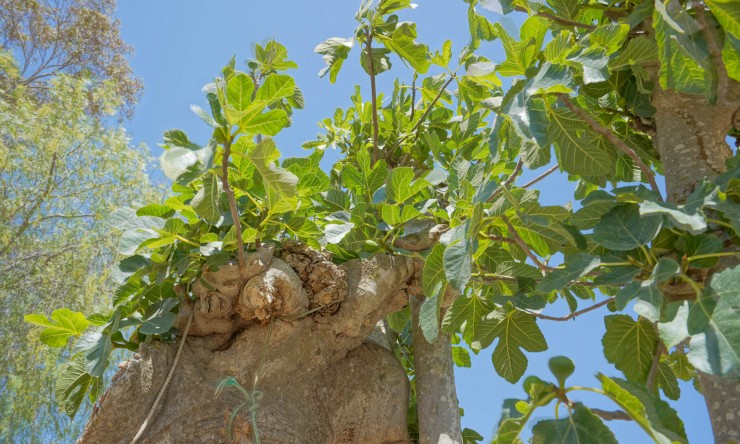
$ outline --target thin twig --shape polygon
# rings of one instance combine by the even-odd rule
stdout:
[[[506,223],[510,233],[510,237],[515,240],[518,245],[523,249],[525,253],[535,264],[543,273],[552,271],[555,269],[540,261],[534,253],[532,253],[525,241],[519,236],[516,230],[510,222],[505,216],[502,216],[502,220]]]
[[[576,106],[571,102],[566,94],[560,93],[556,95],[566,106],[570,110],[586,122],[594,131],[603,136],[625,154],[632,159],[642,172],[649,182],[653,190],[660,196],[660,191],[652,171],[642,160],[638,155],[610,130],[602,126],[583,110]]]
[[[518,277],[512,276],[502,275],[491,273],[475,273],[470,276],[480,278],[484,281],[499,281],[516,282]]]
[[[510,187],[514,182],[522,170],[523,164],[523,160],[520,158],[511,174],[509,176],[493,193],[487,202],[491,202],[503,192],[503,189]]]
[[[374,62],[372,51],[372,43],[373,35],[368,29],[366,33],[367,37],[367,43],[366,45],[370,80],[371,88],[372,114],[373,132],[373,145],[372,160],[374,165],[380,158],[380,151],[378,145],[378,134],[379,130],[378,123],[376,90]]]
[[[65,219],[86,218],[95,217],[97,214],[81,214],[73,215],[75,214],[70,215],[66,214],[52,214],[40,218],[35,221],[31,222],[32,225],[46,220],[58,218],[61,219]]]
[[[596,29],[596,26],[563,18],[547,12],[540,11],[533,14],[535,15],[543,17],[565,26],[572,26],[590,30]],[[522,7],[516,7],[515,10],[522,12],[529,12],[528,10]]]
[[[410,121],[414,121],[415,107],[415,98],[416,88],[415,86],[417,78],[417,74],[415,71],[414,74],[412,81],[411,92],[411,106],[410,117]]]
[[[484,235],[490,240],[494,240],[492,241],[511,243],[516,243],[516,241],[512,238],[501,236],[489,234],[490,235]]]
[[[246,263],[244,255],[244,246],[242,236],[242,230],[234,194],[229,184],[228,175],[228,167],[231,145],[231,140],[230,137],[224,142],[224,150],[221,167],[222,171],[222,186],[227,196],[235,230],[237,247],[237,257],[240,271],[246,269]]]
[[[664,351],[664,346],[662,341],[659,338],[658,340],[649,372],[647,379],[646,384],[648,391],[652,391],[654,387],[658,369],[660,363],[660,359]]]
[[[49,168],[47,180],[44,190],[23,218],[23,221],[13,237],[8,242],[0,251],[0,256],[6,253],[17,239],[31,226],[31,218],[41,205],[47,198],[52,189],[56,175],[57,159],[57,155],[55,151],[51,157],[51,164]]]
[[[440,89],[438,93],[426,109],[412,129],[404,136],[400,137],[388,150],[388,152],[392,152],[396,148],[412,134],[421,126],[428,115],[432,110],[434,106],[446,90],[447,86],[456,78],[453,74],[447,81]]]
[[[598,409],[591,408],[590,411],[594,414],[600,417],[605,420],[621,420],[630,421],[633,419],[628,414],[624,412],[619,410],[615,411],[609,411]]]
[[[596,26],[575,21],[571,20],[561,17],[545,12],[540,11],[534,14],[542,17],[563,25],[577,27],[589,30],[593,30],[596,29]]]
[[[610,298],[602,301],[584,309],[577,311],[571,313],[565,316],[561,317],[555,317],[531,311],[526,312],[540,319],[555,321],[568,321],[588,312],[595,310],[617,299],[615,296]]]
[[[723,102],[727,93],[729,79],[726,67],[723,61],[722,55],[713,33],[706,20],[703,3],[696,6],[697,13],[696,17],[701,27],[702,34],[707,44],[713,63],[717,70],[718,77],[717,94],[719,102]]]
[[[144,432],[157,408],[157,407],[167,388],[178,363],[183,348],[186,341],[189,329],[193,319],[193,312],[191,312],[184,330],[183,335],[172,365],[168,374],[145,420],[141,426],[138,432],[132,440],[130,444],[136,444]]]
[[[527,183],[523,185],[522,184],[522,188],[527,188],[535,184],[543,179],[555,171],[559,168],[559,164],[555,164],[555,165],[543,173],[539,176]]]

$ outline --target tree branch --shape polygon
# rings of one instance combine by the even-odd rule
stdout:
[[[631,421],[632,419],[628,414],[620,410],[614,411],[609,411],[598,409],[590,408],[590,411],[594,414],[600,417],[605,420],[620,420]]]
[[[662,356],[664,350],[664,346],[662,341],[659,338],[658,340],[649,372],[646,384],[648,391],[653,391],[654,387],[661,356]]]
[[[412,129],[404,136],[399,138],[388,150],[388,152],[392,152],[396,148],[412,134],[416,132],[418,128],[422,125],[424,121],[444,92],[451,82],[456,78],[453,74],[447,81],[440,89],[438,93],[426,109]]]
[[[697,13],[696,17],[701,27],[702,34],[706,42],[711,57],[718,74],[717,97],[719,102],[725,101],[728,88],[729,79],[726,67],[723,60],[721,52],[713,33],[706,20],[703,4],[698,4],[695,9]]]
[[[636,153],[611,131],[601,125],[583,110],[573,104],[565,93],[560,93],[556,95],[566,106],[570,110],[584,120],[592,129],[612,143],[618,149],[631,158],[640,169],[649,182],[653,190],[660,196],[660,191],[652,171],[639,157]]]
[[[367,43],[366,45],[370,80],[371,88],[372,113],[373,133],[373,140],[372,163],[375,164],[380,158],[380,151],[378,145],[378,134],[379,130],[378,123],[376,90],[375,71],[372,49],[372,43],[373,35],[368,28],[366,33],[367,37]]]
[[[242,231],[236,203],[233,191],[230,186],[228,178],[228,167],[231,145],[231,139],[229,135],[223,145],[224,149],[221,168],[222,172],[222,185],[228,199],[231,214],[234,224],[237,247],[237,256],[240,272],[246,269],[246,265],[244,254],[244,246],[242,236]]]
[[[527,188],[535,184],[551,174],[552,173],[558,169],[559,165],[555,163],[555,165],[543,173],[539,176],[527,183],[523,185],[522,184],[522,188]]]
[[[528,313],[540,319],[546,320],[557,321],[567,321],[575,318],[581,315],[597,309],[617,299],[614,297],[610,298],[602,301],[584,309],[577,311],[571,313],[565,316],[561,317],[556,317],[550,316],[535,312],[529,311],[525,311]]]
[[[523,249],[525,253],[535,264],[543,273],[552,271],[555,269],[540,261],[538,257],[530,250],[528,245],[521,238],[513,226],[510,222],[509,219],[502,215],[502,220],[506,223],[510,233],[510,237]]]
[[[19,266],[20,263],[31,260],[45,258],[47,263],[52,259],[65,253],[66,252],[76,249],[78,247],[66,246],[61,249],[55,252],[39,252],[16,258],[13,259],[12,263],[4,268],[0,269],[0,273],[4,274],[10,271]]]
[[[491,202],[502,193],[504,188],[508,188],[516,180],[517,176],[521,173],[523,165],[523,160],[520,158],[510,176],[495,190],[491,196],[486,202]]]
[[[541,17],[546,18],[561,25],[578,27],[583,29],[592,30],[596,29],[596,26],[563,18],[547,12],[540,11],[533,14]],[[526,8],[520,7],[514,7],[516,11],[528,13],[529,12]]]
[[[571,20],[561,17],[545,12],[540,11],[534,14],[545,18],[562,25],[569,26],[577,27],[589,30],[593,30],[596,29],[596,26],[575,21]]]
[[[58,218],[63,219],[88,218],[97,216],[94,214],[79,214],[75,215],[75,214],[70,215],[66,214],[52,214],[40,218],[30,223],[34,224],[42,222],[46,220]]]
[[[416,88],[415,86],[417,78],[417,74],[415,71],[414,74],[412,81],[411,92],[411,104],[410,117],[410,121],[414,121],[415,107],[415,98]]]

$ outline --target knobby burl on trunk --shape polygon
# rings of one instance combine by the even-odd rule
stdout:
[[[379,319],[407,305],[411,295],[420,295],[420,262],[411,258],[379,254],[368,259],[351,261],[337,267],[322,254],[297,244],[287,244],[273,257],[273,250],[264,248],[247,257],[248,272],[239,276],[238,266],[231,264],[204,273],[200,282],[192,287],[196,302],[184,301],[176,324],[183,329],[191,312],[194,318],[177,367],[154,417],[139,442],[175,443],[192,442],[227,442],[227,423],[233,409],[243,401],[235,389],[215,398],[216,385],[225,377],[234,377],[242,386],[250,388],[259,370],[258,390],[263,394],[258,404],[257,427],[262,442],[341,443],[363,442],[384,443],[408,443],[406,420],[408,382],[405,372],[390,350],[366,340]],[[80,443],[130,443],[147,415],[176,355],[177,343],[154,343],[142,346],[138,355],[124,363],[81,436]],[[243,409],[232,426],[234,442],[251,442],[252,433],[248,410]]]

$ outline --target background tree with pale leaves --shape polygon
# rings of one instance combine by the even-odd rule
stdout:
[[[62,305],[74,310],[108,310],[111,302],[104,296],[115,289],[110,280],[110,266],[116,258],[116,231],[104,221],[115,208],[139,200],[157,199],[158,193],[149,180],[150,158],[146,148],[132,146],[125,131],[108,123],[132,106],[141,88],[124,59],[127,49],[110,14],[116,5],[112,2],[4,2],[0,2],[0,199],[0,344],[3,352],[0,358],[0,440],[4,442],[47,442],[52,435],[56,440],[80,435],[81,422],[72,423],[59,411],[53,395],[58,366],[70,353],[41,345],[38,333],[22,320],[24,315],[33,312],[48,314]],[[42,338],[42,342],[63,345],[68,341]]]

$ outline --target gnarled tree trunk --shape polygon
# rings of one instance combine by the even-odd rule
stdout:
[[[255,307],[270,315],[270,320],[231,322],[239,329],[230,333],[214,333],[187,338],[180,360],[158,410],[143,434],[140,442],[174,443],[193,442],[227,442],[229,415],[247,400],[238,390],[228,390],[218,398],[213,395],[217,385],[223,378],[234,377],[256,401],[256,428],[262,443],[358,443],[409,443],[406,421],[408,382],[405,372],[392,353],[382,347],[365,341],[376,322],[387,314],[403,307],[419,287],[417,262],[410,258],[377,255],[364,261],[353,261],[339,267],[317,258],[317,253],[298,247],[281,255],[285,262],[274,259],[269,267],[238,289],[241,295],[235,299],[230,296],[232,281],[219,280],[216,275],[193,309],[201,333],[209,328],[209,318],[230,321],[246,312],[255,313]],[[174,360],[177,344],[156,343],[142,346],[139,354],[124,365],[93,415],[81,439],[80,443],[128,443],[139,430]],[[248,402],[232,423],[233,442],[252,442],[255,433]],[[318,311],[304,305],[304,312],[286,317],[280,307],[294,306],[296,288],[305,290],[310,304],[317,304]],[[323,290],[341,280],[347,290],[339,306],[330,298],[334,308],[321,302]],[[207,311],[230,299],[235,300],[230,312]],[[255,301],[255,294],[245,298],[248,288],[263,288],[264,301]],[[227,266],[222,273],[230,274]]]

